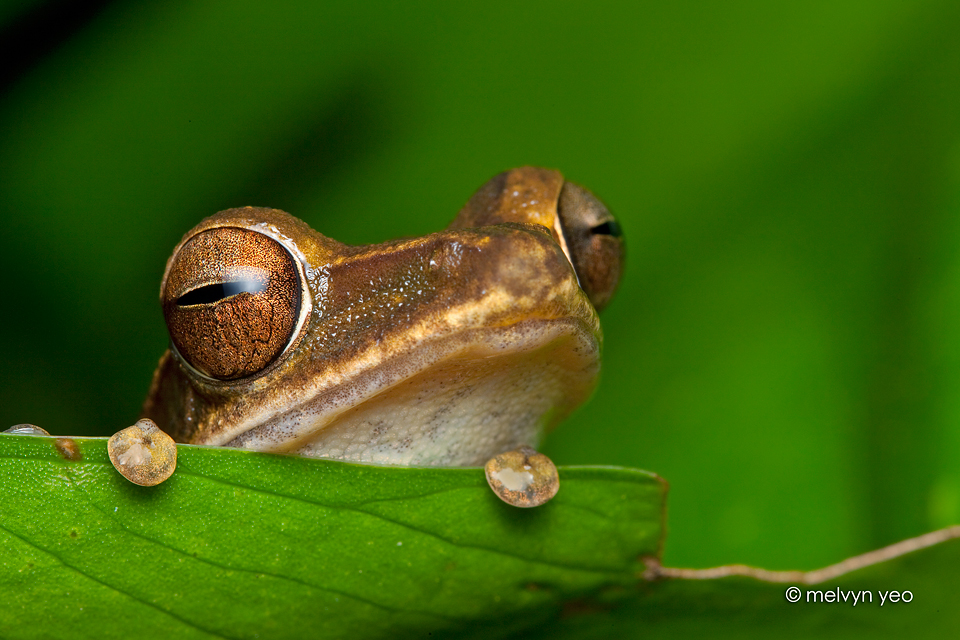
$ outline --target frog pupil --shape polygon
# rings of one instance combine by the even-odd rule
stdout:
[[[609,235],[613,237],[621,237],[621,230],[617,222],[613,220],[609,220],[591,228],[591,233],[602,235]]]
[[[207,304],[212,304],[221,300],[246,292],[256,294],[266,289],[266,283],[254,280],[237,281],[209,284],[190,291],[176,299],[177,306],[187,306]]]

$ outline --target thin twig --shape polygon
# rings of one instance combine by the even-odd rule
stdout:
[[[956,538],[960,538],[960,525],[954,525],[853,557],[823,568],[809,571],[774,571],[743,565],[729,565],[705,569],[693,569],[664,567],[654,558],[645,558],[647,570],[643,576],[649,580],[664,578],[699,580],[716,579],[737,576],[750,577],[764,582],[783,583],[815,584],[834,579],[842,575]]]

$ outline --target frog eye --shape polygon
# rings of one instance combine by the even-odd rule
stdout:
[[[184,243],[170,260],[161,293],[163,311],[172,342],[180,356],[202,374],[221,380],[236,380],[261,372],[284,352],[293,338],[300,319],[304,284],[298,264],[284,246],[273,238],[248,229],[221,227],[200,232]]]
[[[598,311],[605,307],[615,292],[623,269],[625,249],[620,227],[616,220],[599,199],[586,189],[572,182],[565,182],[561,190],[558,205],[558,212],[562,229],[570,252],[570,257],[582,287]]]

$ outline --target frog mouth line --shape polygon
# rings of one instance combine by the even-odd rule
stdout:
[[[208,444],[265,451],[390,464],[481,464],[490,450],[494,454],[521,444],[532,444],[591,394],[598,372],[599,335],[579,319],[526,320],[505,328],[475,329],[431,340],[361,373],[336,388],[320,390],[305,402],[257,423],[253,419]],[[442,398],[428,402],[420,398]]]

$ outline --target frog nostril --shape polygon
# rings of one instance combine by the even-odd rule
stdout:
[[[196,288],[177,298],[176,305],[181,306],[188,306],[210,304],[226,299],[244,292],[255,294],[262,292],[267,288],[267,284],[263,282],[254,280],[239,281],[210,284]]]

